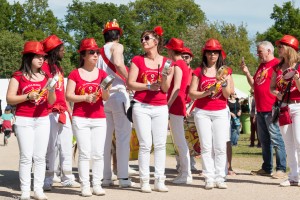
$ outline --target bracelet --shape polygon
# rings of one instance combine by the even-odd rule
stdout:
[[[30,95],[29,97],[30,93],[28,93],[26,99],[26,100],[30,100]]]
[[[149,84],[147,84],[148,91],[149,90],[151,89],[151,85]]]
[[[56,89],[52,88],[47,91],[51,92],[54,92],[55,90]]]

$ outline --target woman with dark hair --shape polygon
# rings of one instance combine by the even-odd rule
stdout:
[[[284,35],[280,40],[276,41],[276,46],[277,44],[279,58],[281,58],[281,60],[277,67],[274,69],[271,81],[270,91],[279,101],[283,101],[282,106],[283,107],[288,105],[289,113],[292,123],[285,125],[279,123],[280,127],[280,131],[284,140],[287,157],[287,161],[290,168],[290,171],[288,175],[288,179],[279,184],[283,187],[292,186],[300,186],[300,176],[299,172],[300,160],[300,123],[299,125],[300,117],[300,75],[299,77],[300,69],[300,57],[298,53],[299,42],[294,36],[288,35]],[[295,71],[295,74],[291,77],[288,78],[284,76],[285,71]],[[289,90],[283,100],[283,95],[289,84],[290,86]]]
[[[30,41],[25,43],[23,53],[21,68],[13,74],[8,87],[7,96],[7,102],[11,105],[16,105],[16,114],[15,130],[17,137],[20,151],[19,174],[21,185],[21,189],[22,193],[20,199],[25,200],[29,200],[30,196],[31,174],[32,162],[34,162],[34,199],[46,200],[47,198],[43,191],[43,183],[45,175],[46,164],[45,160],[49,136],[50,125],[47,108],[47,102],[52,105],[56,99],[54,88],[50,88],[47,78],[41,69],[44,59],[45,52],[41,43],[36,41]]]
[[[184,118],[186,115],[186,102],[185,100],[186,94],[185,94],[189,76],[189,69],[185,61],[183,60],[181,55],[184,48],[184,44],[183,41],[177,38],[171,38],[165,46],[167,50],[168,56],[175,62],[174,69],[174,77],[171,83],[170,88],[168,92],[168,99],[169,115],[170,119],[169,121],[172,134],[174,138],[174,142],[178,149],[180,170],[179,174],[173,181],[173,183],[178,184],[192,184],[192,179],[190,163],[190,157],[189,148],[185,138],[184,122]]]
[[[101,89],[100,84],[107,75],[103,70],[96,68],[96,64],[99,56],[99,48],[94,38],[86,38],[81,41],[80,48],[78,51],[80,54],[80,63],[79,67],[71,72],[68,78],[66,93],[67,100],[74,103],[72,118],[72,122],[74,133],[76,137],[79,151],[78,165],[79,171],[79,176],[81,184],[81,195],[87,197],[93,195],[91,194],[100,195],[105,195],[105,191],[101,188],[101,181],[103,178],[103,166],[104,146],[106,135],[106,121],[103,104],[102,100],[106,101],[109,97],[109,89]],[[92,171],[93,179],[92,183],[93,187],[93,193],[91,191],[90,186],[89,165],[92,159]]]
[[[56,102],[52,105],[48,105],[50,124],[50,134],[46,158],[47,162],[46,175],[43,188],[47,191],[51,191],[52,187],[55,170],[56,155],[60,156],[60,164],[59,162],[61,173],[61,185],[68,187],[80,187],[79,183],[75,181],[75,177],[72,173],[72,142],[73,134],[69,115],[72,111],[68,102],[67,103],[65,98],[64,77],[64,73],[60,63],[64,55],[64,46],[62,41],[55,35],[51,35],[42,42],[44,49],[47,54],[45,57],[45,61],[42,67],[42,69],[48,77],[58,76],[58,81],[55,87],[56,98],[57,96]]]
[[[171,61],[161,55],[160,55],[163,45],[163,31],[161,27],[155,27],[155,29],[143,32],[141,36],[141,43],[145,54],[133,57],[129,73],[129,77],[127,83],[129,89],[136,91],[134,97],[135,104],[133,106],[133,111],[132,116],[135,129],[136,130],[139,142],[139,154],[138,158],[139,162],[139,168],[141,188],[142,192],[151,193],[151,188],[149,184],[150,174],[149,170],[150,160],[150,153],[153,140],[154,148],[155,170],[154,174],[155,178],[154,190],[161,192],[166,192],[169,190],[165,185],[165,177],[166,145],[168,122],[167,92],[170,86],[173,75],[173,70],[170,63]]]
[[[200,140],[202,158],[203,174],[205,178],[205,189],[211,189],[216,186],[219,188],[224,189],[228,188],[225,182],[226,160],[226,144],[229,139],[229,114],[227,106],[227,99],[233,91],[232,70],[223,66],[226,54],[223,50],[221,45],[217,39],[209,39],[205,44],[203,51],[202,64],[194,71],[189,94],[192,99],[196,99],[195,106],[195,113],[194,115],[195,123]],[[218,79],[216,77],[219,73],[221,69],[224,69]]]
[[[238,144],[238,140],[240,135],[240,127],[241,129],[240,117],[242,112],[241,110],[241,106],[237,97],[236,93],[232,94],[231,94],[228,100],[228,105],[230,112],[231,117],[230,126],[231,133],[230,137],[231,145],[235,146]]]

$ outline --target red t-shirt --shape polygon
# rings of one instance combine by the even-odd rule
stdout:
[[[177,97],[171,106],[169,110],[169,113],[176,115],[186,116],[186,103],[185,99],[186,95],[186,91],[189,75],[189,69],[186,63],[182,60],[178,60],[175,64],[176,65],[182,70],[182,79],[181,81],[180,90]],[[168,101],[174,86],[174,78],[172,79],[171,85],[168,91]]]
[[[191,99],[189,95],[189,90],[192,78],[193,70],[192,68],[189,68],[189,74],[188,81],[185,93],[185,99],[186,103],[190,103],[191,101]]]
[[[42,81],[37,82],[33,82],[29,80],[24,76],[23,75],[21,71],[18,71],[14,73],[12,77],[16,79],[19,83],[18,92],[17,90],[17,95],[22,95],[27,94],[31,92],[40,92],[40,97],[36,100],[30,100],[17,104],[16,109],[16,116],[31,117],[43,117],[48,115],[47,106],[47,104],[48,90],[43,88],[47,85],[47,80],[46,76]]]
[[[141,56],[137,56],[133,57],[132,62],[133,63],[139,68],[139,73],[136,81],[140,83],[151,84],[158,81],[158,69],[151,69],[146,66],[144,60],[144,55],[139,55]],[[141,91],[136,91],[134,97],[137,101],[148,104],[158,106],[167,105],[167,95],[162,90],[156,91],[145,90]],[[165,63],[168,59],[164,57],[163,60],[163,64],[164,65],[159,68],[159,75],[160,73],[159,79],[161,80],[162,76],[161,74]]]
[[[280,69],[275,69],[276,73],[277,71],[276,84],[277,88],[282,94],[284,93],[289,82],[288,80],[284,80],[282,77],[282,70]],[[296,86],[296,84],[294,80],[292,80],[292,82],[290,90],[290,100],[300,100],[300,93]],[[286,94],[285,101],[283,102],[286,102],[287,97],[288,99],[288,94]],[[300,69],[298,68],[297,70],[300,75]]]
[[[54,107],[58,107],[63,108],[66,112],[67,108],[65,97],[64,79],[64,77],[62,73],[59,70],[57,66],[55,66],[56,70],[58,73],[59,78],[58,82],[57,82],[55,87],[56,99],[55,103],[52,105],[48,104],[49,113],[50,112],[52,112],[52,108]],[[49,78],[53,78],[53,76],[50,71],[50,67],[48,63],[46,62],[44,62],[42,66],[42,69],[46,74]]]
[[[195,105],[197,108],[205,110],[211,110],[213,111],[225,109],[227,105],[227,99],[223,96],[222,91],[222,87],[220,83],[217,83],[215,91],[215,94],[212,96],[207,96],[196,100]],[[202,92],[207,90],[211,87],[214,86],[217,81],[215,77],[208,77],[203,74],[202,73],[201,69],[203,68],[199,67],[198,68],[194,70],[193,75],[197,76],[199,79],[198,91]],[[233,69],[229,68],[228,73],[230,75],[232,74],[232,70]]]
[[[257,112],[270,112],[275,101],[276,101],[276,97],[270,93],[270,87],[271,79],[273,71],[276,67],[278,65],[279,61],[276,57],[274,59],[266,63],[261,63],[253,78],[254,80],[254,95],[256,106]]]
[[[105,118],[104,108],[102,100],[102,89],[100,85],[103,79],[107,78],[107,74],[103,70],[99,69],[98,68],[99,72],[98,78],[90,82],[82,79],[77,68],[70,73],[68,78],[76,83],[75,92],[76,95],[80,95],[91,94],[97,92],[98,92],[97,99],[96,103],[80,102],[74,103],[73,113],[72,116],[84,117],[89,118]]]

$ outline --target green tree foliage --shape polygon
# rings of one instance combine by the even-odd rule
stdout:
[[[257,34],[257,39],[255,40],[260,41],[267,40],[273,43],[274,44],[276,40],[280,39],[283,35],[287,34],[292,35],[299,39],[300,39],[300,9],[295,7],[295,5],[290,1],[288,2],[283,3],[282,7],[279,6],[275,4],[273,8],[273,12],[271,15],[271,20],[272,18],[275,22],[267,31],[261,34]]]
[[[257,65],[257,62],[254,56],[250,52],[250,48],[252,43],[249,39],[247,35],[248,34],[246,28],[243,24],[237,27],[233,24],[229,24],[224,22],[216,22],[218,23],[210,24],[202,23],[197,26],[189,28],[187,32],[183,34],[182,38],[184,39],[185,45],[192,49],[194,56],[192,67],[194,68],[201,64],[202,56],[202,49],[204,46],[206,41],[211,38],[214,38],[219,40],[223,47],[223,48],[227,55],[226,59],[226,63],[232,68],[234,73],[242,73],[239,67],[241,62],[241,58],[244,57],[247,64],[252,72],[254,72]]]
[[[12,14],[11,7],[7,1],[5,0],[0,0],[0,8],[1,12],[0,23],[0,30],[7,30],[10,25],[10,17]]]
[[[12,73],[20,68],[21,60],[22,55],[21,53],[23,49],[24,41],[21,35],[17,33],[13,33],[6,30],[2,30],[4,31],[0,31],[0,77],[3,78],[7,78],[11,77]]]

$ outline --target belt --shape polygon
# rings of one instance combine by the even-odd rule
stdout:
[[[290,99],[289,104],[296,104],[300,103],[300,100],[291,100]]]

